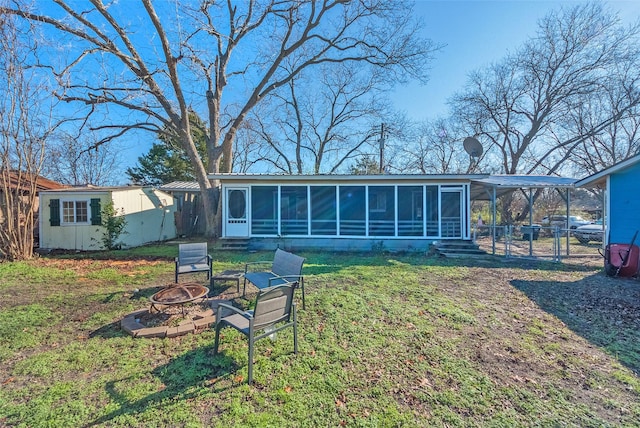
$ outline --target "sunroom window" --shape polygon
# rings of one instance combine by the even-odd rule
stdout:
[[[281,189],[281,196],[280,200],[281,206],[281,233],[284,235],[304,235],[308,234],[307,197],[307,186],[283,186]]]
[[[369,236],[395,236],[395,199],[394,186],[369,186]]]
[[[423,193],[423,186],[398,186],[398,236],[424,236]]]
[[[365,186],[340,186],[339,190],[340,206],[340,235],[364,236],[366,233]]]
[[[439,206],[438,199],[439,191],[438,186],[426,186],[426,218],[427,236],[434,237],[439,236]]]
[[[257,235],[278,235],[277,212],[277,206],[278,188],[275,186],[254,186],[251,191],[251,233]]]
[[[337,233],[336,186],[310,186],[311,208],[311,235],[336,235]]]

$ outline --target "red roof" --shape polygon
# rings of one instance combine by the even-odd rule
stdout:
[[[30,187],[33,179],[33,175],[25,172],[11,171],[9,173],[9,186],[14,189],[21,188],[27,190],[26,188]],[[35,183],[37,191],[44,190],[53,190],[65,188],[66,186],[60,183],[48,179],[41,176],[36,176]]]

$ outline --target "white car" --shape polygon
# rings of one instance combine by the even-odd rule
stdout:
[[[580,216],[569,216],[567,221],[567,217],[563,215],[559,216],[546,216],[542,218],[541,224],[544,226],[556,226],[562,228],[575,229],[581,226],[590,224],[591,223]]]
[[[577,227],[573,232],[573,236],[582,244],[587,244],[591,241],[598,242],[602,242],[604,235],[604,228],[602,220],[599,220],[594,223]]]

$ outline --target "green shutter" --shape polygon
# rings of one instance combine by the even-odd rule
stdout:
[[[60,200],[58,199],[51,199],[49,203],[50,211],[50,226],[60,226]]]
[[[94,198],[96,199],[91,199],[91,204],[90,202],[91,210],[91,224],[94,225],[101,225],[101,216],[100,199],[98,198]]]

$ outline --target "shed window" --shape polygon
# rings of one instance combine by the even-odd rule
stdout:
[[[88,201],[84,200],[66,200],[62,201],[61,208],[62,212],[61,213],[62,223],[70,224],[77,223],[88,223]]]

